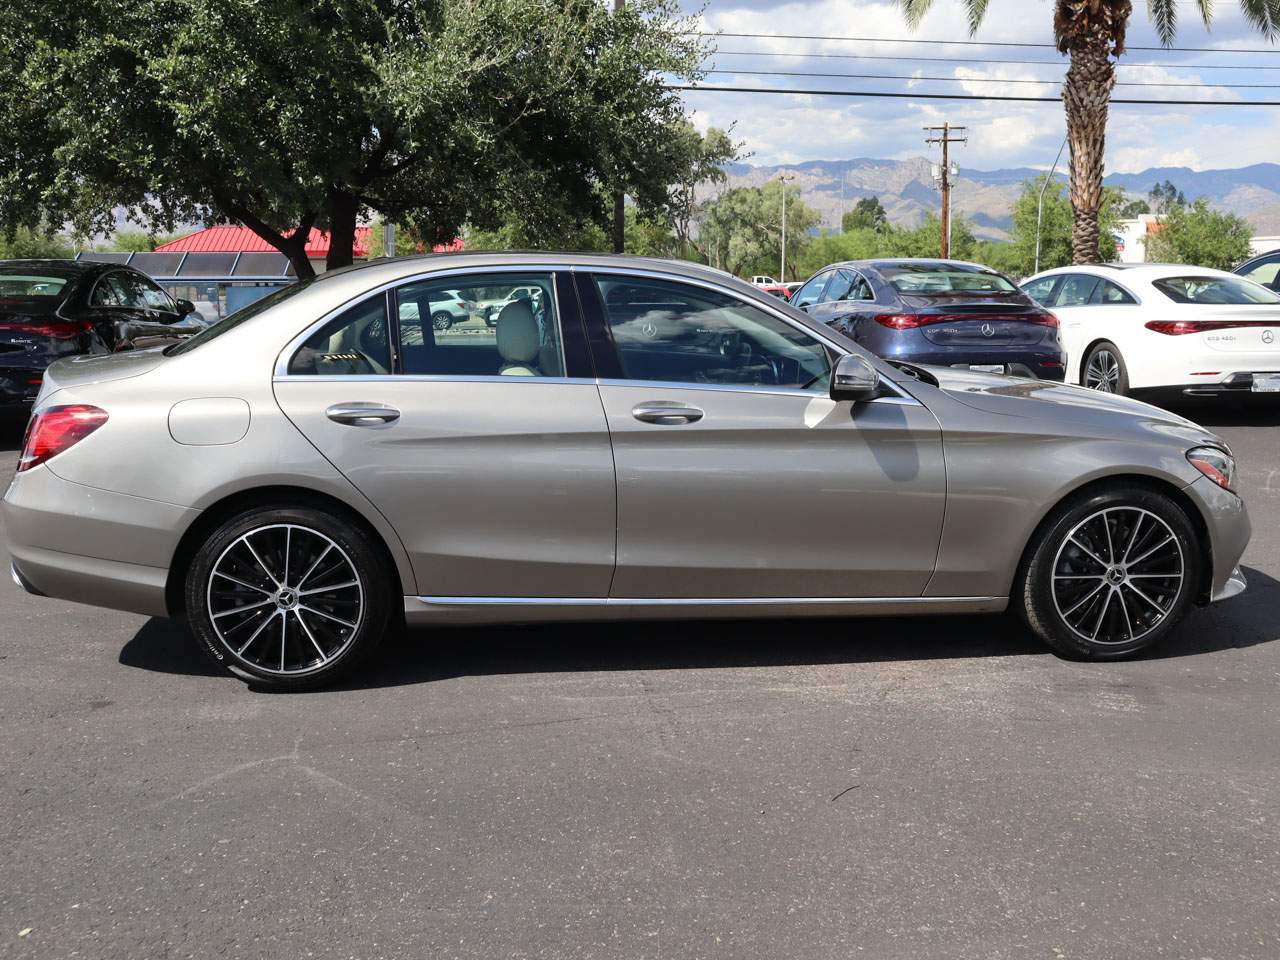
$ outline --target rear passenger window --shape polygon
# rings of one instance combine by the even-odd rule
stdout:
[[[1048,306],[1055,286],[1060,278],[1056,276],[1047,277],[1025,284],[1022,289],[1032,299],[1043,306]]]
[[[1094,289],[1098,282],[1098,277],[1082,274],[1070,274],[1064,278],[1053,303],[1053,307],[1070,307],[1088,304]]]
[[[1091,303],[1106,305],[1111,304],[1135,304],[1135,299],[1124,290],[1110,281],[1102,280],[1098,284],[1093,293]]]
[[[391,366],[385,295],[379,294],[350,308],[326,324],[303,344],[291,358],[288,369],[290,374],[311,375],[384,375],[390,372]]]
[[[410,375],[544,377],[564,377],[565,370],[552,275],[544,273],[458,275],[406,284],[395,291],[402,371]]]

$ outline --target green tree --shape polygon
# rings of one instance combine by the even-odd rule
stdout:
[[[1175,206],[1159,220],[1159,230],[1147,237],[1146,258],[1149,262],[1177,263],[1228,270],[1250,256],[1253,230],[1248,221],[1237,215],[1210,209],[1208,199],[1202,197],[1187,205]]]
[[[877,196],[860,198],[853,210],[846,212],[842,217],[842,231],[847,232],[864,228],[881,231],[888,227],[889,223],[887,213]]]
[[[1036,231],[1041,189],[1046,180],[1044,175],[1025,182],[1022,191],[1013,204],[1010,250],[1002,251],[1005,271],[1019,277],[1030,275],[1036,268]],[[1042,221],[1040,227],[1040,245],[1039,268],[1043,270],[1073,263],[1072,209],[1067,196],[1067,187],[1056,178],[1044,191]],[[1104,201],[1099,213],[1100,231],[1096,248],[1087,262],[1109,262],[1116,258],[1115,235],[1124,201],[1122,190],[1110,187],[1104,189]]]
[[[1165,215],[1175,208],[1184,207],[1187,203],[1185,195],[1170,181],[1166,180],[1153,186],[1148,195],[1151,211],[1158,215]]]
[[[0,259],[67,259],[74,256],[74,249],[72,243],[64,235],[25,227],[18,227],[8,236],[0,235]]]
[[[1132,198],[1125,201],[1119,212],[1120,219],[1135,219],[1142,215],[1146,215],[1151,213],[1151,207],[1149,202],[1141,198]]]
[[[150,233],[142,230],[118,230],[109,237],[105,249],[112,251],[127,252],[145,252],[155,250],[157,246],[176,238],[174,234],[163,235]]]
[[[495,228],[515,211],[525,233],[556,236],[607,218],[607,192],[621,186],[643,213],[667,209],[671,185],[687,174],[683,104],[665,84],[672,77],[697,80],[705,46],[672,0],[633,0],[615,14],[596,0],[419,0],[151,0],[145,3],[91,0],[59,7],[44,0],[10,0],[0,6],[0,229],[70,220],[83,235],[105,231],[114,207],[125,206],[136,221],[170,230],[176,221],[239,221],[291,258],[300,277],[312,274],[303,249],[312,225],[331,231],[330,267],[349,262],[356,223],[373,211],[411,228],[424,243],[449,241],[465,223]]]
[[[783,183],[773,179],[762,187],[745,187],[729,189],[704,207],[696,241],[698,251],[709,264],[736,274],[773,273],[780,268]],[[788,273],[793,278],[800,274],[796,267],[803,261],[806,248],[812,239],[808,233],[820,220],[819,214],[802,202],[800,187],[786,184],[787,244]]]
[[[1116,80],[1115,63],[1124,52],[1126,32],[1132,13],[1132,0],[1054,0],[1053,28],[1057,49],[1071,59],[1062,89],[1070,148],[1070,200],[1073,211],[1072,240],[1072,262],[1085,264],[1094,258],[1104,231],[1100,219],[1104,201],[1103,186],[1105,139],[1110,100]],[[1280,36],[1280,4],[1275,0],[1238,0],[1245,18],[1270,41]],[[1179,0],[1147,0],[1147,10],[1162,44],[1169,47],[1175,38]],[[911,27],[917,26],[934,0],[898,0]],[[972,33],[976,33],[986,13],[989,0],[962,0]],[[1211,25],[1215,0],[1195,0],[1194,5],[1207,28]]]

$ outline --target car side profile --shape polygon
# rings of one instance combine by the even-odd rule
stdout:
[[[374,651],[389,626],[575,620],[992,613],[1012,607],[1038,636],[1066,655],[1114,659],[1164,638],[1192,605],[1228,598],[1245,588],[1237,564],[1251,531],[1227,444],[1189,421],[1134,401],[1048,382],[886,361],[753,285],[696,264],[600,255],[478,253],[385,260],[325,273],[274,293],[175,347],[61,361],[49,369],[3,509],[15,578],[28,592],[158,616],[181,616],[211,660],[261,687],[298,688],[336,681]],[[539,297],[507,302],[492,329],[439,336],[423,319],[444,289],[474,300],[497,287],[536,287]]]
[[[814,318],[833,327],[876,355],[889,359],[1059,381],[1063,379],[1065,359],[1056,317],[1023,294],[1013,282],[986,267],[966,262],[926,259],[853,261],[830,265],[816,273],[789,300]]]
[[[1068,380],[1099,391],[1122,394],[1149,391],[1181,396],[1220,398],[1280,393],[1280,294],[1257,283],[1225,271],[1177,264],[1109,264],[1061,268],[1039,274],[1023,282],[1024,291],[1059,317],[1068,354]]]
[[[177,342],[205,328],[190,302],[172,299],[163,289],[139,271],[122,265],[66,260],[0,260],[0,407],[30,405],[38,393],[46,367],[59,358],[85,354],[103,354]]]

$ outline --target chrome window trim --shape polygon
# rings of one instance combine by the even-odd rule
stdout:
[[[288,373],[288,362],[296,350],[301,347],[312,334],[345,311],[381,294],[388,299],[388,321],[390,321],[390,293],[399,287],[417,282],[477,274],[550,272],[553,286],[553,295],[558,295],[555,285],[555,272],[572,271],[572,266],[564,264],[519,264],[498,266],[478,266],[469,268],[445,267],[406,275],[365,290],[323,315],[286,343],[277,356],[272,379],[299,378],[318,379],[320,375]],[[557,323],[560,327],[561,358],[563,363],[563,323],[557,308]],[[381,375],[362,376],[357,379],[367,379]],[[524,378],[542,381],[549,378]],[[452,379],[472,379],[464,376]]]
[[[416,595],[409,598],[428,605],[449,606],[592,606],[600,607],[621,606],[696,606],[844,604],[851,605],[886,604],[922,604],[969,602],[996,602],[1008,598],[991,596],[903,597],[761,597],[735,598],[639,598],[617,597],[600,598],[449,596],[432,596]]]
[[[698,391],[792,396],[810,399],[830,399],[829,393],[794,388],[753,385],[698,383],[677,381],[632,380],[607,378],[594,381],[600,387],[639,387],[656,391],[667,390],[694,390]],[[902,405],[923,406],[917,399],[903,395],[874,398],[871,402],[896,403]],[[882,382],[893,385],[896,391],[897,385],[884,379]]]

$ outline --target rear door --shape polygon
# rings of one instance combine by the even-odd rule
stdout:
[[[439,598],[605,598],[613,571],[615,539],[615,481],[607,424],[592,375],[570,275],[546,270],[458,273],[406,282],[348,308],[295,342],[277,373],[274,390],[282,409],[307,437],[394,525],[412,562],[421,595]],[[506,307],[493,329],[477,324],[435,330],[429,306],[453,290],[469,301],[507,301],[518,286],[538,289],[542,306]]]
[[[610,596],[617,599],[780,599],[910,597],[920,596],[935,566],[945,495],[940,426],[926,408],[904,395],[864,403],[833,402],[827,397],[833,352],[808,330],[776,313],[696,282],[636,273],[603,273],[580,280],[613,447],[618,482],[617,565]]]

